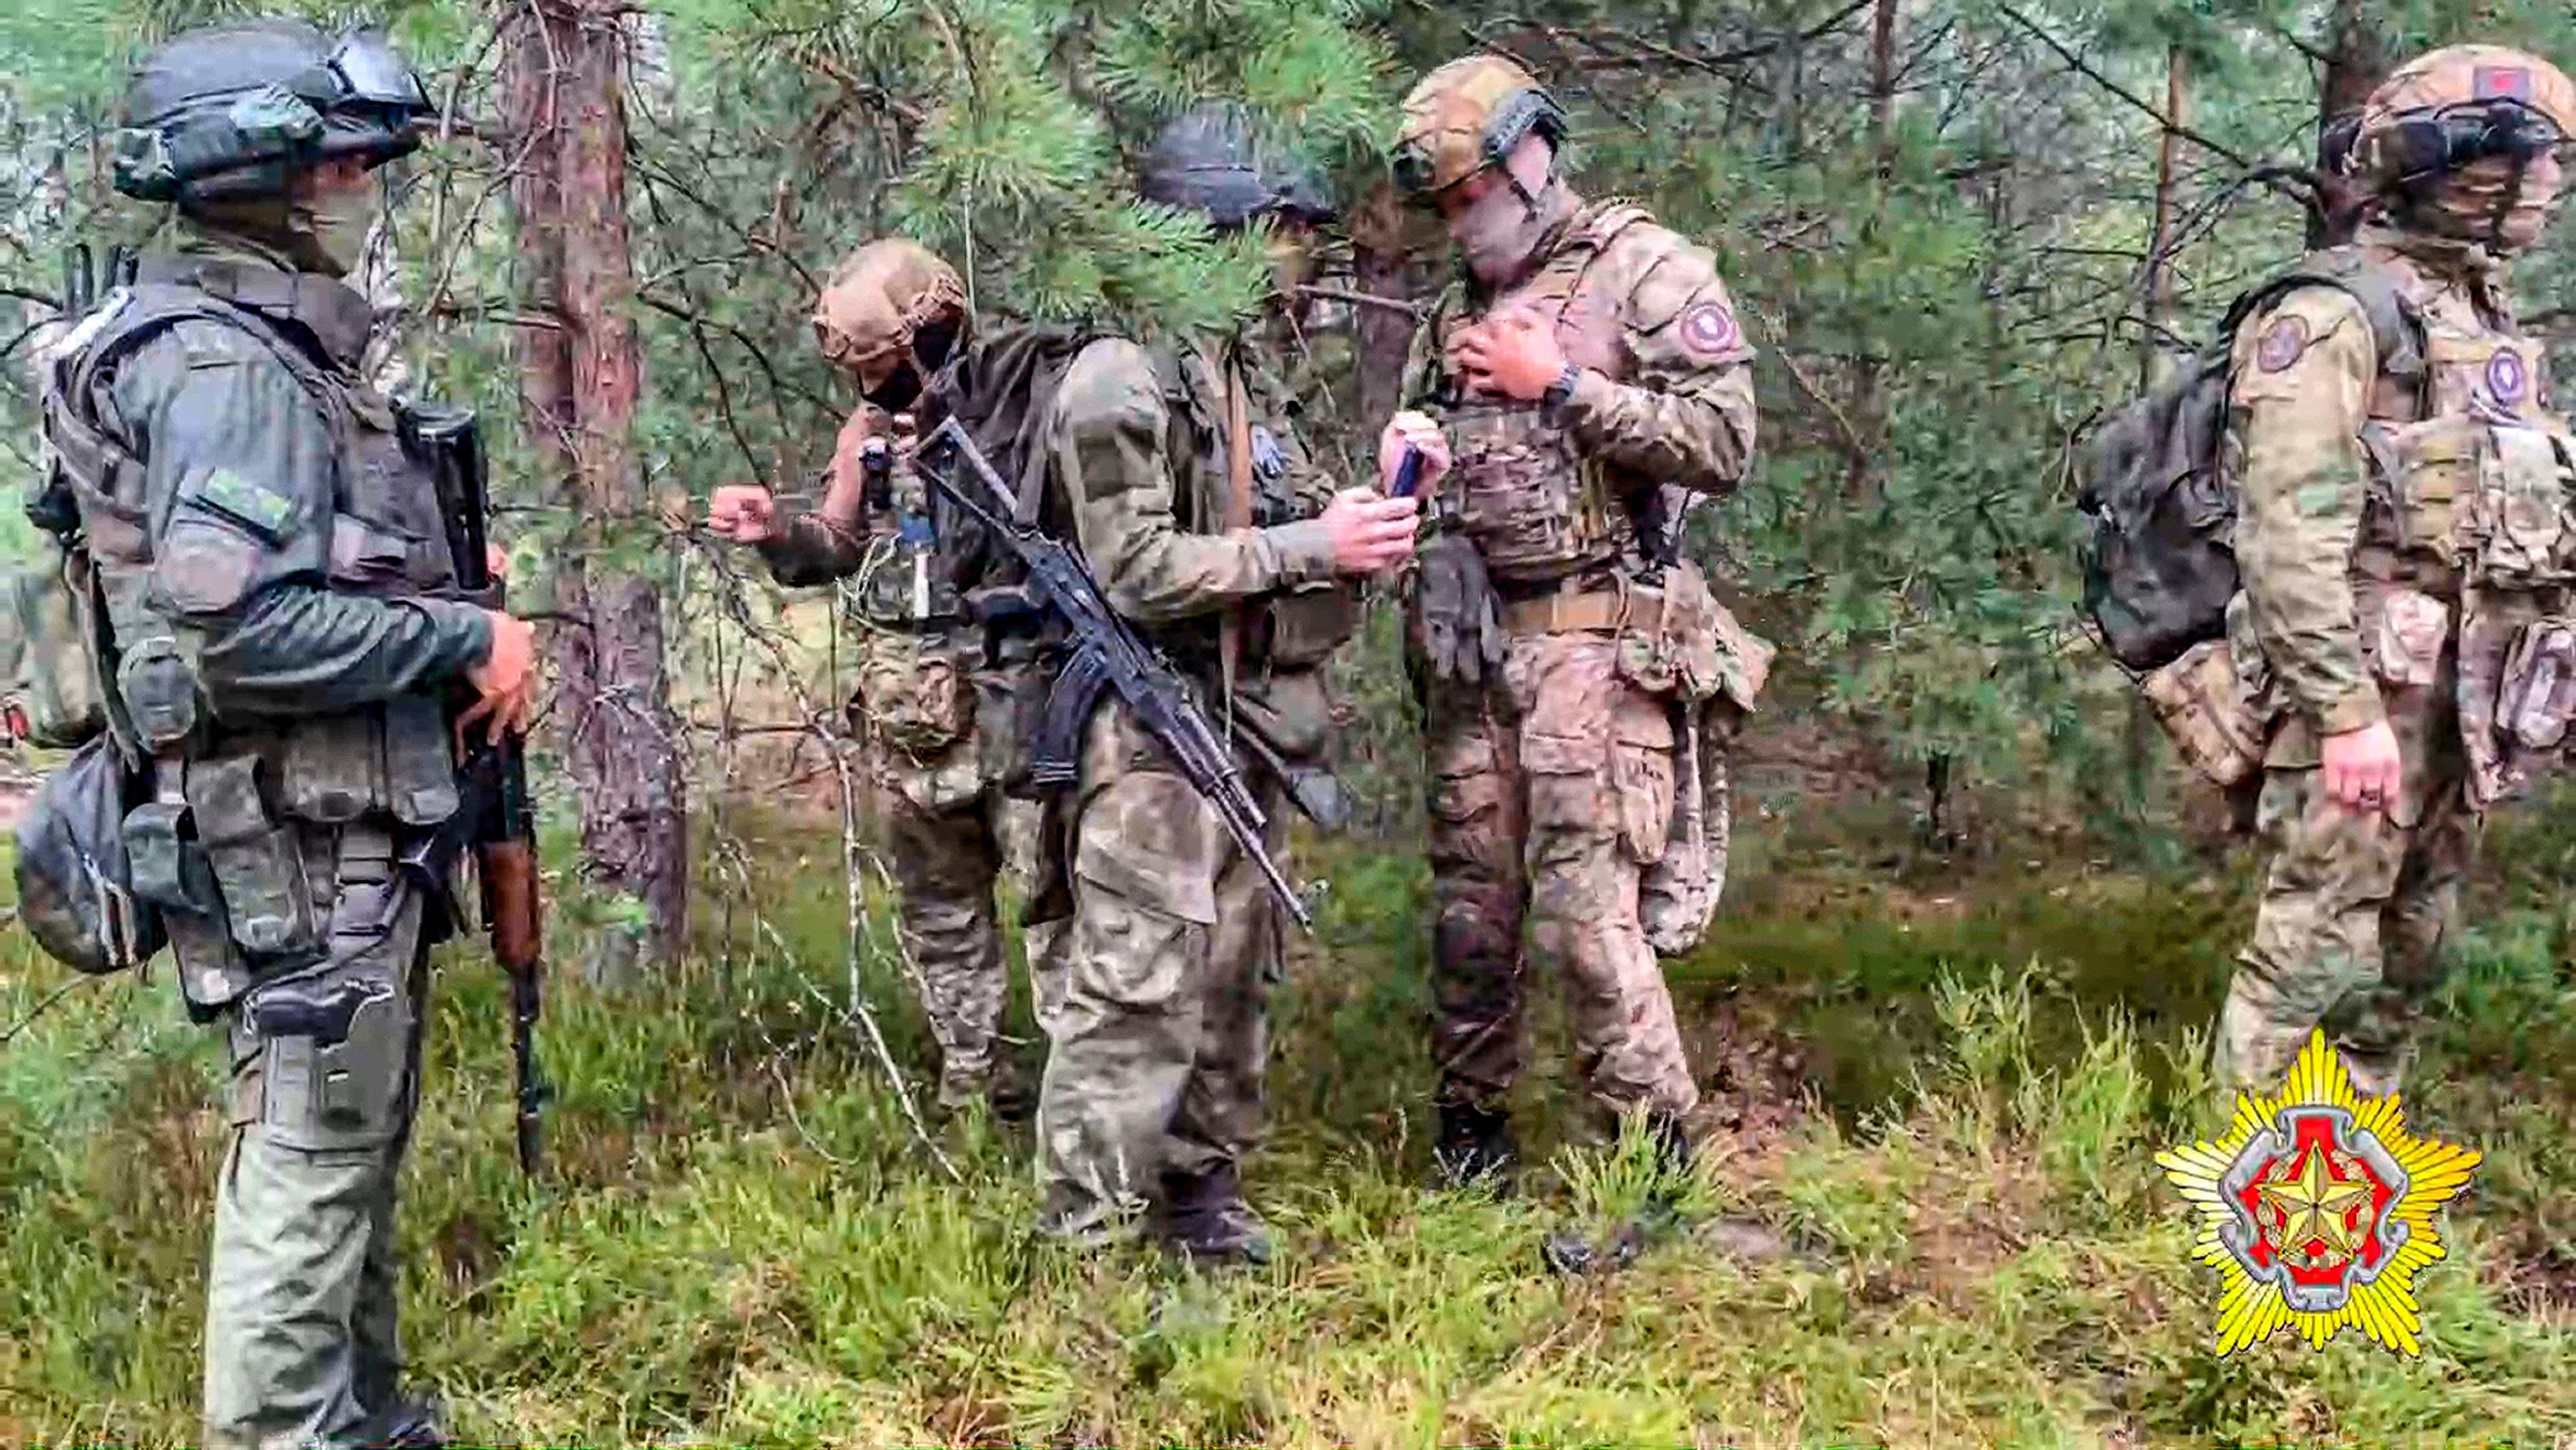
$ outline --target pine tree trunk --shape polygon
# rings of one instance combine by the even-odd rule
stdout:
[[[659,588],[649,573],[605,569],[601,556],[647,524],[631,428],[641,388],[641,353],[628,305],[634,286],[627,227],[624,36],[614,0],[541,0],[520,18],[513,58],[513,98],[526,124],[539,130],[513,194],[520,203],[521,257],[560,328],[523,330],[522,392],[534,430],[559,482],[558,497],[574,525],[555,570],[557,611],[569,622],[553,631],[552,649],[567,765],[579,797],[583,872],[592,888],[637,899],[644,906],[644,937],[603,932],[584,967],[595,980],[613,985],[630,976],[639,953],[660,965],[677,963],[685,947],[688,892],[683,752],[669,706]]]
[[[2307,244],[2313,249],[2349,242],[2359,224],[2367,196],[2341,179],[2342,161],[2351,139],[2349,129],[2337,129],[2336,120],[2358,111],[2388,71],[2386,47],[2363,0],[2334,0],[2327,58],[2320,81],[2316,157],[2320,202],[2309,218]]]
[[[1375,439],[1399,405],[1415,322],[1396,307],[1354,306],[1354,346],[1361,434],[1373,453]],[[1351,214],[1355,290],[1395,302],[1409,303],[1411,262],[1400,208],[1389,188],[1381,187]]]
[[[2141,388],[2153,388],[2169,370],[2174,306],[2173,273],[2174,227],[2181,133],[2189,125],[2188,57],[2180,46],[2169,48],[2165,112],[2167,122],[2160,139],[2149,253],[2145,268],[2143,337],[2141,347]]]
[[[1894,167],[1892,112],[1895,84],[1895,34],[1898,0],[1875,0],[1871,38],[1871,80],[1869,98],[1870,127],[1877,172],[1882,181],[1892,176]]]

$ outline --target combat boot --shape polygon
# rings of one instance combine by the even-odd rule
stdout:
[[[1159,1238],[1167,1250],[1204,1265],[1243,1264],[1258,1266],[1269,1263],[1274,1248],[1265,1222],[1241,1197],[1237,1169],[1231,1163],[1202,1173],[1164,1172],[1161,1179],[1163,1197]]]
[[[435,1407],[426,1400],[404,1399],[366,1418],[353,1434],[351,1444],[361,1450],[442,1450],[449,1443],[437,1428]]]
[[[1448,1188],[1488,1187],[1507,1193],[1512,1172],[1517,1164],[1517,1152],[1507,1114],[1472,1103],[1443,1103],[1438,1104],[1438,1132],[1434,1149],[1435,1169],[1439,1185]]]
[[[1638,1210],[1598,1246],[1577,1230],[1565,1230],[1550,1235],[1542,1244],[1542,1259],[1549,1268],[1564,1275],[1581,1275],[1603,1267],[1623,1271],[1641,1257],[1647,1247],[1680,1225],[1680,1202],[1687,1177],[1697,1162],[1694,1144],[1679,1119],[1657,1113],[1649,1118],[1647,1127],[1659,1176]]]
[[[1004,1055],[996,1062],[984,1091],[985,1099],[995,1120],[1007,1124],[1023,1124],[1033,1118],[1037,1103],[1037,1086],[1031,1075],[1015,1056]]]

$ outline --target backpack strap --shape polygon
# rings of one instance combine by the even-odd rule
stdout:
[[[2380,374],[2402,380],[2419,399],[2430,380],[2423,317],[2388,269],[2373,263],[2358,247],[2345,247],[2312,254],[2292,269],[2263,282],[2238,297],[2225,316],[2213,346],[2214,356],[2224,363],[2244,322],[2260,310],[2303,287],[2326,286],[2345,292],[2360,305],[2371,328]]]

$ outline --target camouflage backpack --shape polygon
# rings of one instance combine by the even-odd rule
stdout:
[[[2083,609],[2114,659],[2134,673],[2159,669],[2199,642],[2224,635],[2227,604],[2239,587],[2232,542],[2237,509],[2232,482],[2222,476],[2219,453],[2227,425],[2233,340],[2242,323],[2259,308],[2300,286],[2331,285],[2355,297],[2369,319],[2383,374],[2413,380],[2425,374],[2421,321],[2391,282],[2352,248],[2319,254],[2246,292],[2232,304],[2213,344],[2187,358],[2171,379],[2124,404],[2097,428],[2081,456],[2078,507],[2090,521],[2081,549]]]
[[[74,563],[53,539],[41,542],[39,562],[0,571],[0,731],[43,747],[69,749],[85,743],[106,728],[102,697],[68,571]]]

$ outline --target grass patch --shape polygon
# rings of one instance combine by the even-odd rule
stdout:
[[[2524,897],[2470,936],[2428,1052],[2422,1116],[2491,1154],[2454,1221],[2458,1257],[2424,1276],[2429,1353],[2408,1364],[2348,1340],[2319,1353],[2268,1344],[2223,1363],[2208,1353],[2215,1286],[2185,1255],[2190,1227],[2149,1161],[2204,1110],[2204,1036],[2245,902],[2228,890],[2118,874],[1971,882],[1948,902],[1750,853],[1740,896],[1711,942],[1674,973],[1688,1017],[1728,1008],[1741,1031],[1787,1042],[1833,1110],[1711,1168],[1685,1195],[1701,1217],[1622,1273],[1566,1282],[1543,1269],[1538,1245],[1557,1226],[1617,1218],[1650,1186],[1641,1143],[1592,1146],[1544,1110],[1570,1100],[1560,1028],[1548,1028],[1527,1086],[1536,1156],[1557,1166],[1517,1200],[1423,1191],[1425,876],[1408,856],[1337,857],[1325,915],[1282,986],[1272,1071],[1275,1135],[1248,1178],[1288,1249],[1267,1271],[1202,1278],[1137,1248],[1082,1258],[1034,1240],[1025,1142],[974,1117],[940,1130],[958,1179],[934,1171],[841,1010],[849,985],[834,843],[788,822],[736,822],[760,863],[701,912],[702,956],[687,971],[611,1001],[565,980],[549,1002],[552,1174],[531,1186],[510,1165],[505,989],[471,948],[441,963],[425,1106],[405,1184],[406,1328],[415,1366],[466,1438],[554,1443],[1833,1444],[2558,1443],[2576,1430],[2576,1338],[2553,1291],[2574,1231],[2568,1088],[2576,1009],[2558,976],[2556,917]],[[81,987],[0,1052],[0,1442],[181,1444],[193,1437],[205,1206],[217,1140],[215,1043],[186,1022],[165,977]],[[872,898],[857,973],[907,1072],[918,1074],[922,1035]],[[62,980],[19,936],[0,942],[0,1020],[12,1020]]]

